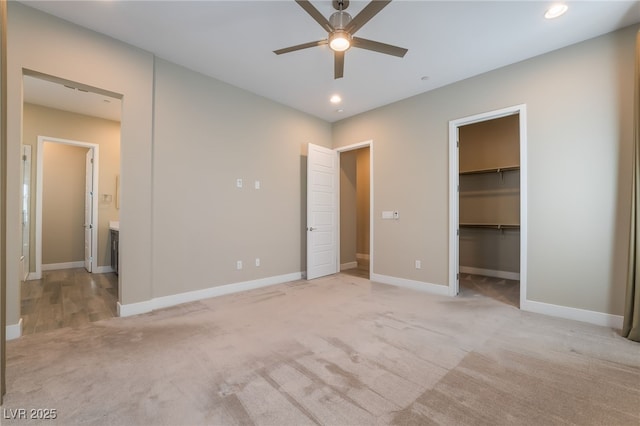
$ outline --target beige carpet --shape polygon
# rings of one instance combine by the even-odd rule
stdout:
[[[342,274],[309,282],[300,281],[184,305],[136,317],[95,322],[81,328],[58,330],[24,337],[7,345],[7,389],[1,424],[164,425],[373,425],[378,424],[441,425],[640,425],[640,345],[623,339],[611,329],[527,313],[476,293],[452,299],[374,283],[358,277]],[[18,408],[56,409],[56,421],[7,420]]]

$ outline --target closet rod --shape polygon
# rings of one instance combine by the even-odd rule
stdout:
[[[519,170],[521,166],[517,165],[515,166],[511,166],[495,168],[482,169],[459,171],[460,176],[461,175],[471,174],[494,173],[499,173],[507,171],[512,171]]]
[[[491,224],[469,223],[461,223],[458,225],[462,228],[471,228],[494,229],[499,230],[510,229],[519,229],[521,225],[517,224]]]

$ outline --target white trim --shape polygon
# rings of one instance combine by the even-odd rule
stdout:
[[[370,277],[373,273],[374,257],[374,175],[374,141],[372,140],[363,141],[334,149],[339,153],[346,152],[363,148],[369,148],[370,162],[369,178],[370,194],[370,217],[369,246],[369,253],[368,258],[370,262],[369,265],[369,271]],[[339,226],[336,242],[338,249],[338,255],[339,257],[340,237]],[[338,219],[340,215],[338,210]]]
[[[36,212],[35,245],[35,268],[34,275],[39,280],[42,276],[42,216],[43,182],[43,146],[45,142],[50,142],[82,147],[93,150],[94,165],[93,170],[93,184],[94,194],[97,194],[99,187],[99,145],[94,143],[42,136],[38,136],[37,150],[36,155]],[[97,269],[98,237],[98,196],[93,196],[93,222],[96,226],[93,227],[92,249],[93,257],[91,270]]]
[[[505,271],[485,269],[465,266],[460,266],[460,272],[463,273],[493,277],[504,279],[520,281],[520,273],[516,272]]]
[[[94,273],[112,273],[116,271],[110,266],[98,266],[98,267],[94,269]]]
[[[270,277],[254,280],[212,287],[205,289],[165,296],[157,297],[147,301],[123,305],[118,302],[118,316],[125,317],[150,312],[154,310],[173,306],[181,304],[240,292],[298,280],[302,279],[302,272],[298,272],[288,274]]]
[[[70,262],[50,264],[42,264],[41,267],[41,271],[60,270],[67,269],[80,268],[84,267],[84,261],[76,261],[74,262]]]
[[[622,329],[623,323],[623,316],[616,315],[581,309],[551,304],[529,300],[526,300],[524,304],[521,304],[521,309],[527,311],[545,315],[584,322],[600,326],[609,327],[617,329]]]
[[[358,266],[358,265],[357,261],[354,261],[350,262],[344,263],[340,265],[340,269],[341,271],[351,269],[357,268]]]
[[[18,323],[17,324],[9,325],[6,326],[6,333],[5,337],[6,341],[17,339],[21,337],[22,335],[23,326],[23,322],[22,318],[20,318]]]
[[[29,272],[25,281],[38,280],[42,278],[42,273],[30,272]]]
[[[424,282],[376,274],[371,274],[370,280],[373,281],[394,286],[411,289],[433,294],[444,296],[449,296],[449,291],[448,286],[444,285],[440,285]]]
[[[527,137],[527,111],[525,103],[501,109],[449,121],[449,168],[450,172],[449,181],[449,283],[448,287],[449,295],[454,296],[458,294],[458,281],[457,276],[459,269],[459,241],[457,233],[459,226],[459,196],[458,192],[459,174],[458,151],[457,147],[458,139],[458,127],[465,125],[495,119],[519,113],[520,161],[520,289],[520,307],[524,306],[527,300],[527,243],[528,227],[527,202],[528,198]]]
[[[370,260],[370,258],[369,254],[357,253],[356,254],[356,259],[359,260],[366,260],[366,261]]]

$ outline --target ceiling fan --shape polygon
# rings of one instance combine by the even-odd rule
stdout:
[[[273,51],[278,55],[317,46],[328,45],[334,52],[334,79],[342,78],[344,73],[344,52],[351,47],[356,47],[399,57],[404,57],[408,50],[395,46],[353,36],[356,32],[392,1],[390,0],[373,0],[359,13],[353,19],[345,10],[349,4],[349,0],[333,0],[333,6],[337,11],[332,14],[328,20],[307,0],[295,0],[306,12],[328,32],[328,38],[285,48]]]

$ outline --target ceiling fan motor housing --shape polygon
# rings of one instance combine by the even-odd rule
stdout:
[[[352,18],[350,14],[346,12],[342,11],[337,11],[339,12],[335,12],[330,16],[329,21],[332,27],[337,30],[342,30],[351,22]]]

